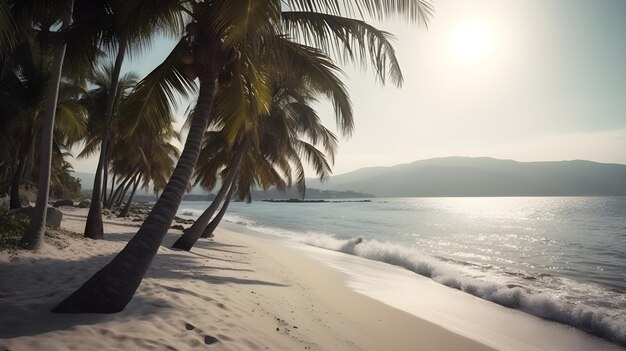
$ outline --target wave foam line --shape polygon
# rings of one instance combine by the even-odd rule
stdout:
[[[417,251],[396,245],[372,240],[364,241],[360,238],[348,240],[342,240],[324,235],[309,235],[298,240],[309,245],[341,252],[406,268],[418,274],[432,279],[437,282],[509,308],[517,309],[544,319],[568,325],[622,345],[626,345],[626,321],[619,317],[612,317],[605,310],[593,308],[585,305],[568,303],[546,294],[533,292],[529,289],[515,285],[507,286],[479,280],[461,275],[447,264],[421,254]]]

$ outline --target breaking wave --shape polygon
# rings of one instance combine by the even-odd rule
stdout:
[[[509,308],[517,309],[544,319],[561,323],[580,329],[592,334],[618,343],[626,346],[626,321],[623,315],[613,315],[603,308],[589,306],[582,303],[572,303],[548,294],[517,284],[501,284],[490,282],[467,276],[457,270],[450,264],[426,255],[421,254],[417,250],[394,244],[359,238],[344,240],[321,234],[311,234],[296,240],[308,245],[341,252],[402,267],[444,285],[473,295]]]

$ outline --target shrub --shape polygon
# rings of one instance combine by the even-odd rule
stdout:
[[[27,215],[19,213],[10,213],[6,210],[0,209],[0,250],[16,250],[20,248],[20,240],[28,228],[30,220]]]

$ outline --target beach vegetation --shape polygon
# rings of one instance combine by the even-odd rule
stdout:
[[[152,2],[124,1],[108,1],[104,0],[90,6],[91,12],[89,17],[77,22],[75,29],[71,32],[73,40],[84,42],[89,47],[102,49],[108,54],[115,57],[112,68],[106,71],[109,77],[102,116],[102,123],[100,143],[100,154],[98,164],[96,168],[91,203],[85,227],[84,235],[89,238],[98,239],[103,237],[102,204],[107,202],[107,182],[111,151],[111,133],[113,116],[119,100],[118,94],[121,70],[124,61],[129,54],[139,55],[151,42],[157,32],[164,33],[174,33],[180,31],[183,22],[180,12],[171,10],[177,6],[172,2],[161,2],[157,5]],[[137,118],[145,118],[146,114],[139,114]]]
[[[3,145],[7,146],[6,152],[2,153],[2,163],[8,170],[3,173],[3,177],[10,176],[11,208],[21,207],[20,192],[21,186],[30,187],[36,183],[37,195],[36,205],[31,217],[31,224],[22,241],[25,247],[36,249],[41,246],[45,229],[45,220],[49,194],[76,194],[79,184],[71,175],[71,165],[64,163],[64,158],[68,156],[67,150],[84,136],[86,114],[77,101],[84,88],[84,70],[78,69],[90,63],[82,54],[80,42],[68,45],[63,35],[73,20],[74,1],[3,1],[0,10],[0,24],[3,34],[0,42],[2,46],[0,83],[0,107],[3,131],[0,136]]]
[[[27,229],[30,221],[29,217],[25,214],[21,213],[12,213],[4,209],[0,209],[0,250],[9,250],[14,251],[20,249],[20,241]]]
[[[270,114],[274,93],[272,77],[274,66],[306,81],[316,94],[332,100],[338,125],[342,133],[349,135],[353,129],[351,105],[340,77],[339,63],[349,62],[372,68],[378,81],[402,85],[402,74],[390,41],[391,35],[367,23],[395,16],[411,21],[426,20],[432,8],[424,0],[284,1],[182,1],[178,2],[130,0],[118,2],[104,0],[92,2],[59,0],[51,2],[34,1],[33,12],[25,16],[31,22],[41,12],[52,18],[54,33],[64,34],[56,43],[46,104],[54,107],[67,46],[68,60],[78,58],[73,45],[79,42],[94,66],[99,51],[116,56],[105,104],[99,162],[93,194],[94,198],[85,230],[86,236],[101,238],[101,202],[107,199],[106,179],[112,158],[108,156],[112,147],[111,130],[121,65],[127,52],[141,53],[156,33],[180,34],[180,41],[165,61],[136,85],[119,114],[129,117],[121,133],[126,138],[134,138],[146,123],[154,125],[146,135],[163,138],[171,111],[180,97],[198,96],[185,145],[171,174],[150,214],[136,234],[113,260],[55,308],[55,312],[87,312],[110,313],[122,310],[131,299],[158,250],[187,188],[200,153],[207,126],[223,118],[225,142],[232,151],[226,183],[232,182],[249,145],[258,147],[258,120]],[[40,245],[43,229],[41,213],[47,204],[50,170],[48,161],[52,152],[54,109],[48,108],[42,129],[40,182],[37,205],[38,213],[33,218],[28,242],[34,249]],[[300,144],[299,156],[312,161],[318,173],[329,168],[323,154],[311,144]],[[0,25],[8,29],[0,40],[2,47],[12,47],[11,22],[2,18],[16,8],[11,0],[9,10],[0,9]],[[128,186],[138,184],[139,175],[120,174]],[[287,153],[284,159],[294,163],[295,158]],[[172,154],[164,151],[165,158],[171,159]],[[232,90],[230,94],[221,94],[221,90]],[[300,175],[296,161],[296,179]],[[73,16],[76,22],[70,26]]]
[[[132,110],[131,104],[137,104],[141,102],[131,97],[139,79],[135,73],[129,71],[118,78],[116,98],[109,126],[111,136],[108,145],[106,173],[112,177],[110,190],[105,185],[101,188],[102,195],[108,191],[107,196],[102,196],[102,205],[108,209],[120,208],[129,193],[130,195],[120,214],[123,218],[128,214],[135,193],[140,186],[145,189],[151,188],[156,192],[161,191],[168,180],[180,151],[170,142],[181,138],[173,128],[173,116],[171,111],[163,124],[155,124],[141,118],[137,119],[138,126],[132,136],[126,135],[128,119],[125,111]],[[97,69],[90,81],[93,88],[85,95],[81,101],[89,111],[89,133],[85,140],[85,145],[78,158],[90,157],[101,150],[107,98],[112,83],[113,65],[104,65]]]

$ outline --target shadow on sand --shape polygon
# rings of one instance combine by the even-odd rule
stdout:
[[[9,338],[33,335],[59,330],[64,330],[79,325],[90,325],[110,321],[120,320],[157,313],[162,309],[173,308],[169,302],[152,294],[135,296],[123,312],[108,315],[102,314],[62,315],[49,312],[53,307],[70,294],[113,258],[114,254],[103,254],[75,261],[52,259],[43,259],[26,261],[16,260],[0,264],[0,338]],[[249,265],[245,246],[223,244],[203,239],[197,243],[198,247],[219,253],[221,257],[170,249],[170,247],[180,234],[177,230],[167,234],[160,250],[145,277],[155,279],[190,279],[203,281],[212,284],[262,285],[280,287],[287,286],[278,283],[260,280],[229,276],[228,272],[255,272]],[[135,232],[105,234],[105,241],[127,242]],[[191,293],[187,290],[169,287],[152,281],[152,286],[179,293]],[[81,217],[71,213],[66,215],[73,217]],[[139,288],[140,293],[144,285],[145,281]],[[69,240],[90,240],[72,238]]]

